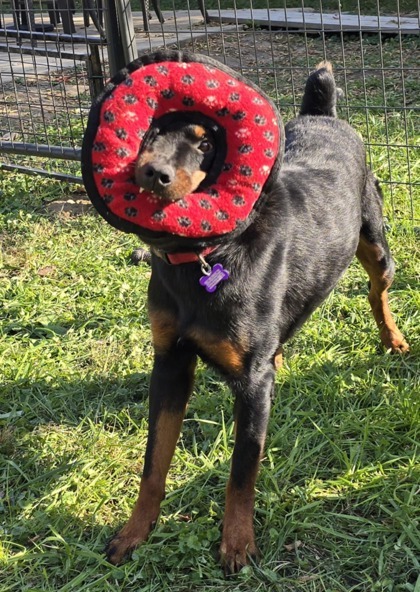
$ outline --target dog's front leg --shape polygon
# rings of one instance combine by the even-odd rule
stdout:
[[[232,386],[236,397],[235,406],[235,443],[232,460],[231,472],[226,494],[226,504],[221,549],[220,547],[221,558],[225,573],[235,573],[248,563],[248,557],[255,558],[258,552],[255,542],[253,522],[254,510],[255,486],[260,460],[263,450],[270,408],[270,400],[274,379],[274,369],[272,365],[267,365],[267,367],[254,374],[245,386],[242,381]]]
[[[149,429],[143,476],[141,480],[139,495],[131,516],[127,523],[108,545],[107,556],[111,563],[119,564],[127,553],[140,543],[146,540],[158,517],[161,503],[165,495],[165,481],[178,439],[188,400],[192,390],[196,358],[194,354],[178,349],[175,345],[170,352],[163,355],[156,355],[150,383],[149,400]]]

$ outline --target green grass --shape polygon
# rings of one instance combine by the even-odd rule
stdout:
[[[1,591],[164,590],[207,590],[211,592],[242,590],[339,591],[418,591],[420,531],[419,526],[419,336],[418,246],[412,224],[394,222],[388,235],[399,268],[390,299],[400,326],[412,344],[412,352],[408,357],[392,356],[381,350],[366,298],[366,278],[356,262],[332,295],[286,349],[286,364],[278,377],[265,458],[258,482],[256,528],[262,558],[258,566],[248,568],[235,578],[223,579],[216,559],[233,432],[231,394],[216,374],[200,366],[194,396],[173,463],[161,519],[149,542],[134,553],[134,559],[118,569],[107,564],[101,552],[107,540],[128,515],[136,496],[146,439],[147,387],[152,355],[145,305],[149,268],[134,268],[126,261],[137,240],[114,230],[93,214],[76,217],[50,215],[42,202],[68,194],[69,188],[49,181],[14,175],[3,175],[0,226],[3,247],[0,275],[1,326],[0,435]]]
[[[420,592],[419,344],[420,340],[419,235],[420,203],[418,185],[403,185],[419,178],[417,110],[398,108],[417,104],[420,87],[418,72],[418,43],[416,39],[394,40],[381,44],[372,36],[363,41],[347,38],[343,49],[339,40],[274,36],[274,54],[259,53],[262,74],[254,70],[252,41],[262,50],[268,34],[250,32],[240,38],[246,72],[278,101],[286,121],[291,115],[308,70],[325,55],[334,62],[338,81],[348,92],[341,111],[368,140],[373,169],[385,182],[388,236],[398,269],[390,298],[395,315],[413,350],[407,357],[392,356],[382,350],[367,301],[367,278],[355,262],[334,292],[287,347],[285,367],[278,373],[266,452],[258,482],[256,510],[256,532],[262,560],[235,577],[224,580],[217,559],[226,482],[233,439],[232,397],[222,380],[200,365],[195,390],[172,467],[161,518],[148,543],[135,552],[133,560],[118,568],[107,565],[102,552],[106,542],[128,516],[137,494],[146,441],[147,389],[152,353],[146,310],[146,293],[150,270],[146,267],[135,268],[127,262],[137,239],[114,230],[92,213],[77,217],[52,214],[45,203],[70,197],[74,188],[48,180],[0,172],[0,592],[194,591],[381,592]],[[220,38],[196,48],[221,56]],[[226,34],[224,50],[234,57],[235,45]],[[382,78],[380,52],[390,69]],[[293,71],[282,69],[292,55]],[[383,111],[384,95],[390,110]]]

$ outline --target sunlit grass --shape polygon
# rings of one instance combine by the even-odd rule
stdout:
[[[381,86],[375,78],[369,86],[347,80],[347,99],[356,109],[342,111],[368,140],[372,168],[384,182],[388,237],[398,267],[390,301],[400,327],[411,343],[412,353],[404,358],[382,351],[367,300],[367,278],[356,261],[335,290],[285,350],[285,365],[278,374],[266,450],[257,486],[256,531],[262,559],[232,579],[223,579],[217,559],[226,483],[233,441],[232,396],[220,378],[200,364],[195,390],[171,470],[161,519],[149,542],[134,553],[133,560],[118,568],[107,565],[102,551],[108,539],[127,518],[137,494],[147,431],[147,385],[152,363],[152,351],[146,311],[146,293],[150,268],[130,266],[129,257],[137,239],[117,232],[91,212],[80,217],[52,214],[45,202],[66,198],[75,189],[49,180],[4,173],[0,180],[0,526],[0,591],[62,592],[147,591],[237,591],[418,592],[420,584],[419,468],[419,363],[420,311],[418,227],[418,187],[403,184],[417,179],[419,134],[414,110],[403,113],[364,109],[366,93],[373,106],[381,104]],[[290,82],[282,83],[285,120],[292,114]],[[320,40],[308,43],[314,63],[323,55]],[[397,105],[401,91],[395,84],[396,95],[387,99]],[[296,88],[300,93],[304,71],[297,74]],[[420,83],[416,77],[408,92],[417,92]],[[276,95],[267,78],[266,89]]]

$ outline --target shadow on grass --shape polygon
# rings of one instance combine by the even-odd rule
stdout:
[[[4,426],[0,443],[5,458],[3,479],[4,545],[11,557],[6,573],[15,584],[24,574],[41,582],[46,569],[53,575],[41,590],[57,590],[68,584],[71,591],[87,586],[90,578],[130,580],[135,572],[140,580],[170,585],[174,573],[181,577],[203,571],[216,582],[220,576],[217,557],[233,429],[230,419],[224,424],[224,412],[231,419],[232,401],[225,386],[213,372],[200,370],[173,467],[161,519],[149,542],[134,553],[134,560],[117,569],[107,565],[102,552],[107,541],[128,517],[136,496],[146,440],[148,374],[143,372],[120,377],[97,376],[91,379],[22,380],[6,386],[10,408],[1,418]],[[414,386],[418,369],[416,356],[344,355],[336,360],[321,360],[302,370],[292,356],[278,377],[266,453],[258,483],[256,522],[258,539],[264,558],[255,575],[259,580],[293,582],[288,589],[298,589],[299,578],[327,578],[334,564],[336,590],[351,590],[379,578],[379,550],[395,581],[414,582],[410,538],[397,548],[399,538],[415,517],[410,493],[418,477],[409,465],[415,451]],[[126,583],[124,590],[137,589]]]

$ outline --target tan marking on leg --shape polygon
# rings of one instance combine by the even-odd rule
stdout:
[[[258,471],[258,465],[256,470],[252,471],[245,486],[239,490],[233,485],[231,480],[229,481],[226,492],[226,503],[223,527],[222,543],[220,549],[221,561],[224,568],[227,573],[237,573],[241,568],[249,563],[249,557],[255,558],[258,554],[258,550],[255,543],[255,539],[253,522],[254,518],[255,484]]]
[[[280,346],[276,352],[274,360],[274,365],[277,372],[283,365],[283,348],[281,347]]]
[[[200,329],[192,329],[187,335],[196,345],[210,360],[214,362],[225,370],[233,374],[238,374],[243,371],[243,366],[245,350],[240,344],[235,344],[226,339],[222,339],[215,335],[208,332],[201,331]]]
[[[390,349],[394,352],[405,352],[409,350],[409,346],[404,337],[397,327],[392,315],[389,305],[388,296],[388,288],[391,286],[393,278],[389,277],[381,264],[384,256],[382,248],[376,244],[371,244],[361,236],[356,254],[361,263],[369,275],[371,285],[368,297],[374,317],[380,332],[381,341],[386,348]]]
[[[154,444],[151,463],[152,468],[149,474],[141,480],[139,495],[130,518],[120,532],[112,539],[107,552],[109,561],[114,564],[120,564],[125,555],[139,544],[146,541],[160,513],[160,506],[165,494],[165,486],[166,478],[180,432],[185,412],[175,413],[165,411],[160,414],[156,427]]]
[[[154,350],[158,354],[163,354],[170,350],[175,343],[178,337],[177,322],[174,316],[165,311],[149,309],[149,315],[151,326]]]

